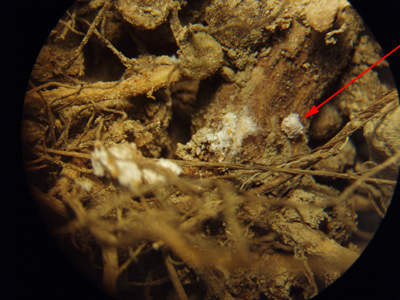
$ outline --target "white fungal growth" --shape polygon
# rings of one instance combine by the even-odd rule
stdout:
[[[235,131],[237,120],[237,116],[232,113],[227,113],[224,117],[219,131],[215,132],[210,132],[205,135],[210,143],[210,150],[213,152],[222,152],[222,153],[226,152],[226,149],[230,147],[232,143],[232,138]]]
[[[202,158],[209,153],[212,153],[212,159],[216,159],[220,162],[233,160],[232,159],[239,155],[244,140],[249,136],[255,136],[258,131],[257,125],[246,113],[246,109],[244,108],[239,115],[229,112],[222,116],[221,120],[199,129],[192,137],[192,140],[185,145],[178,144],[177,155],[186,160],[191,160],[196,156]]]
[[[223,154],[221,157],[222,161],[224,157],[228,150],[230,150],[234,153],[236,153],[237,149],[241,146],[243,141],[247,136],[254,135],[257,131],[257,125],[246,115],[238,117],[234,113],[228,112],[224,117],[219,131],[207,133],[207,138],[210,143],[210,151]]]
[[[299,116],[299,114],[295,113],[291,113],[290,115],[285,118],[282,122],[281,128],[286,134],[290,139],[294,139],[298,137],[302,134],[304,134],[304,128],[300,121]]]
[[[233,144],[232,144],[234,149],[240,147],[243,141],[243,139],[250,135],[254,135],[257,131],[257,127],[255,123],[247,116],[242,116],[238,121],[236,125],[235,132],[232,138]]]

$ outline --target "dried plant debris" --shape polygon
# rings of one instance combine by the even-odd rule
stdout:
[[[400,133],[398,93],[384,75],[389,73],[387,63],[383,62],[343,91],[311,118],[302,118],[309,108],[322,102],[327,95],[340,88],[376,62],[383,54],[379,46],[367,33],[359,16],[346,0],[234,0],[167,0],[161,1],[94,0],[80,1],[70,8],[51,33],[33,69],[23,109],[22,136],[27,177],[34,197],[54,236],[93,280],[109,294],[120,299],[309,299],[337,279],[358,257],[373,235],[379,222],[386,214],[396,183],[400,161]]]
[[[118,11],[126,21],[133,25],[133,26],[143,30],[149,30],[154,29],[166,21],[169,11],[172,6],[173,1],[171,0],[116,0],[115,5]]]

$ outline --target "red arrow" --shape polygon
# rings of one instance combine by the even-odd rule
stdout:
[[[326,100],[318,106],[316,108],[314,105],[304,117],[305,118],[309,117],[310,116],[319,112],[319,110],[318,109],[334,97],[355,81],[362,76],[371,69],[378,64],[387,57],[398,49],[400,48],[400,45],[386,55],[377,62],[370,67],[342,88]]]

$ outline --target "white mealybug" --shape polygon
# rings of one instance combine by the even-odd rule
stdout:
[[[286,134],[290,139],[294,139],[298,137],[302,134],[304,134],[304,128],[300,121],[299,116],[299,114],[295,113],[291,113],[290,115],[285,118],[282,122],[281,128]]]

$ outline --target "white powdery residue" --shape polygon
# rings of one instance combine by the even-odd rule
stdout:
[[[302,134],[304,134],[304,128],[300,121],[299,116],[299,114],[295,113],[291,113],[290,115],[285,118],[282,122],[281,128],[291,140],[298,137]]]
[[[152,170],[148,169],[143,169],[142,171],[144,182],[150,185],[153,185],[162,183],[166,183],[166,178],[162,175],[159,174]]]
[[[223,129],[216,133],[217,140],[218,141],[214,143],[217,149],[218,148],[228,148],[231,144],[232,140],[231,139],[231,135],[233,134],[233,130],[229,128],[223,128]]]
[[[171,171],[175,174],[179,176],[182,172],[183,171],[179,166],[172,162],[166,159],[161,159],[156,163],[162,167]]]
[[[224,117],[222,121],[223,125],[226,129],[229,129],[234,130],[237,124],[237,116],[234,114],[230,112],[224,116]]]
[[[209,132],[204,135],[207,140],[207,141],[212,142],[216,141],[218,139],[216,135],[214,135],[216,134],[212,132],[212,133]],[[200,131],[202,131],[201,128]]]
[[[205,128],[203,128],[199,130],[199,133],[203,134],[204,132],[204,135],[208,142],[213,142],[217,140],[218,138],[214,132],[206,132]],[[207,128],[207,129],[211,130],[212,129]]]
[[[237,150],[241,145],[243,141],[246,137],[250,135],[254,135],[257,131],[257,126],[247,115],[238,117],[234,113],[228,112],[223,118],[221,124],[220,130],[215,133],[207,133],[206,137],[210,143],[210,150],[214,152],[218,152],[224,155],[231,149],[235,154]]]
[[[236,148],[240,147],[242,145],[243,139],[247,137],[247,136],[254,135],[257,131],[257,126],[248,116],[244,116],[240,118],[238,123],[237,124],[236,129],[232,138],[233,142],[233,147]]]
[[[199,137],[196,142],[201,143],[197,145],[201,145],[201,149],[204,145],[205,144],[201,144],[207,142],[210,144],[209,150],[215,152],[219,146],[217,148],[217,144],[219,145],[218,137],[217,136],[214,131],[210,128],[209,128],[203,127],[205,128],[201,128],[197,133],[197,136],[194,138]],[[200,148],[200,154],[201,152],[202,148],[201,150]]]
[[[139,169],[136,163],[135,163],[131,161],[119,161],[118,159],[115,163],[118,169],[118,173],[117,177],[118,181],[121,185],[121,186],[133,188],[138,186],[138,185],[142,183],[142,173]]]
[[[226,131],[222,130],[218,132],[213,134],[208,134],[207,136],[208,140],[210,143],[210,151],[214,152],[218,152],[225,153],[224,149],[228,147],[229,145],[230,140],[227,135]]]

